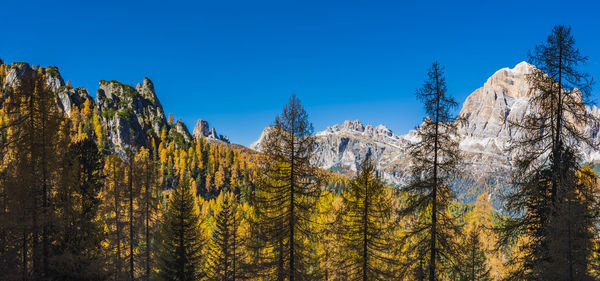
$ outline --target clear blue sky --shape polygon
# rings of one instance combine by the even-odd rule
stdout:
[[[229,135],[233,142],[247,145],[256,139],[264,127],[272,122],[292,92],[296,93],[304,104],[317,131],[347,119],[359,119],[366,123],[385,124],[396,133],[404,133],[418,125],[424,116],[422,107],[414,97],[414,92],[423,82],[427,68],[436,59],[446,66],[449,92],[461,102],[474,90],[481,86],[491,74],[503,67],[512,67],[525,59],[527,51],[546,38],[555,24],[571,24],[579,47],[591,59],[584,69],[600,80],[600,5],[593,1],[309,1],[138,1],[3,1],[1,13],[0,56],[5,62],[24,61],[39,65],[57,65],[66,81],[70,79],[73,85],[88,88],[94,96],[100,79],[116,80],[135,85],[146,76],[152,79],[165,111],[184,121],[191,131],[197,118],[208,120],[220,133]],[[598,97],[600,85],[595,85],[594,98]]]

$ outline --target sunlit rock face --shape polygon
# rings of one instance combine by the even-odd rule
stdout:
[[[205,138],[210,141],[219,141],[227,143],[229,143],[229,139],[227,136],[219,135],[214,127],[211,129],[209,125],[208,121],[202,120],[203,119],[198,119],[194,128],[193,133],[193,137],[199,139],[204,137]]]
[[[152,81],[146,77],[142,84],[138,84],[136,88],[116,81],[107,81],[101,80],[97,91],[96,102],[102,123],[106,126],[109,140],[116,150],[121,150],[133,145],[135,146],[144,145],[148,147],[148,138],[150,135],[159,136],[162,129],[170,131],[165,116],[162,106],[156,95]],[[183,133],[187,139],[191,139],[187,131]]]
[[[453,183],[461,202],[471,203],[484,191],[489,193],[497,207],[501,206],[499,194],[509,188],[509,174],[512,168],[513,155],[506,150],[512,138],[519,138],[521,132],[514,127],[513,123],[521,120],[534,110],[530,104],[531,86],[527,79],[528,75],[535,67],[522,61],[513,68],[503,68],[494,73],[482,86],[467,97],[459,114],[465,121],[458,124],[458,133],[460,140],[460,147],[465,159],[463,175]],[[406,183],[410,174],[407,146],[418,139],[415,130],[403,135],[397,135],[383,125],[372,126],[356,120],[334,125],[316,134],[316,150],[312,161],[317,167],[354,176],[361,162],[368,154],[375,161],[378,172],[387,183],[400,186]],[[581,144],[583,159],[588,162],[600,161],[600,153],[593,147]],[[584,124],[582,129],[596,140],[600,141],[598,133],[599,124]],[[600,110],[594,106],[587,109],[588,113],[600,117]],[[260,150],[261,141],[265,137],[261,135],[258,141],[253,144],[251,148]]]

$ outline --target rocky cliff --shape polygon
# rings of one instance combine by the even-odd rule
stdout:
[[[125,149],[131,146],[138,147],[142,145],[148,147],[152,138],[158,141],[163,129],[169,138],[180,139],[180,143],[190,142],[193,138],[186,125],[180,120],[172,124],[168,123],[162,106],[155,91],[153,82],[148,78],[144,78],[143,82],[137,84],[135,88],[117,81],[100,80],[95,101],[85,88],[74,88],[64,82],[57,67],[46,67],[41,69],[45,76],[45,80],[50,89],[57,94],[57,106],[69,116],[74,108],[81,108],[85,101],[89,100],[99,117],[100,122],[107,134],[109,149],[124,154]],[[37,73],[35,68],[26,63],[18,62],[7,65],[0,60],[0,66],[5,69],[4,77],[0,77],[0,89],[7,89],[32,82]],[[225,142],[229,142],[227,138],[217,134],[213,127],[210,132],[201,136]]]
[[[138,145],[136,144],[148,145],[148,138],[159,136],[162,129],[169,130],[163,109],[155,93],[153,83],[146,77],[142,84],[138,84],[136,88],[121,83],[117,81],[100,81],[96,96],[96,106],[101,117],[101,121],[105,126],[107,130],[109,139],[116,149],[126,148],[131,145]]]
[[[527,81],[526,76],[534,66],[522,61],[513,68],[504,68],[499,70],[488,79],[483,86],[468,96],[459,114],[466,122],[459,124],[460,147],[465,157],[464,176],[453,184],[462,202],[473,202],[480,193],[485,191],[491,194],[496,206],[500,206],[498,194],[503,192],[509,185],[509,174],[512,167],[512,156],[506,150],[511,138],[520,137],[510,121],[522,120],[526,114],[532,111],[529,100],[531,86]],[[408,174],[407,144],[417,140],[415,132],[411,131],[403,135],[396,135],[384,125],[364,125],[358,121],[346,121],[340,125],[334,125],[316,134],[316,152],[312,162],[321,168],[350,175],[354,175],[360,162],[369,152],[376,163],[376,167],[385,181],[391,184],[400,186],[406,182]],[[600,153],[595,148],[581,144],[585,161],[591,162],[600,161]],[[587,124],[584,129],[598,141],[600,140],[598,124]],[[588,108],[588,113],[600,117],[599,109],[595,107]],[[251,147],[260,151],[261,140],[265,137],[261,136]]]
[[[208,121],[207,121],[200,119],[197,121],[193,131],[193,137],[196,138],[200,138],[204,137],[208,139],[210,141],[221,141],[229,144],[229,140],[227,136],[225,136],[217,134],[216,130],[213,126],[212,130],[209,125]]]

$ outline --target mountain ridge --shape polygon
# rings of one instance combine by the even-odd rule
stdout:
[[[510,184],[509,174],[512,169],[512,160],[514,156],[506,151],[511,139],[520,137],[521,133],[511,123],[524,119],[525,115],[534,111],[529,100],[531,86],[526,77],[536,67],[526,62],[521,62],[512,68],[506,67],[498,70],[486,80],[482,86],[471,93],[465,100],[458,115],[465,120],[458,124],[459,146],[465,158],[464,175],[454,183],[461,202],[472,203],[481,193],[486,192],[492,196],[496,207],[500,206],[500,195],[506,191]],[[357,120],[347,120],[340,124],[333,125],[315,134],[316,140],[316,148],[312,163],[318,167],[352,176],[356,173],[358,165],[366,155],[370,154],[383,180],[392,185],[401,186],[406,182],[410,174],[409,168],[410,162],[407,149],[410,143],[419,140],[414,129],[402,135],[396,135],[384,125],[375,126],[368,124],[364,124]],[[600,160],[600,152],[593,147],[581,144],[584,161],[593,163]],[[600,142],[599,124],[587,124],[582,129],[589,133],[596,142]],[[600,110],[595,106],[587,108],[588,113],[600,117]],[[261,141],[265,132],[250,148],[260,150]]]
[[[167,120],[163,107],[155,91],[153,82],[147,77],[134,87],[115,80],[100,80],[95,99],[89,94],[88,89],[77,87],[71,87],[70,83],[65,83],[57,67],[51,66],[41,68],[45,74],[45,81],[50,90],[57,94],[57,107],[70,117],[74,108],[81,108],[87,99],[96,111],[101,124],[107,134],[109,149],[119,152],[124,158],[126,149],[131,146],[144,146],[149,147],[151,138],[158,142],[163,131],[170,137],[189,143],[193,137],[206,137],[207,141],[219,143],[229,143],[228,137],[216,134],[214,127],[211,134],[192,135],[185,124],[180,120],[174,121],[171,125]],[[37,68],[25,62],[14,62],[7,65],[0,59],[0,65],[6,68],[7,75],[0,82],[0,89],[13,88],[27,82],[33,77]],[[208,127],[208,122],[201,119],[197,121],[202,122]]]

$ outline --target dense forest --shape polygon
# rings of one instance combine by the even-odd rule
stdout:
[[[312,124],[298,97],[292,95],[280,114],[275,117],[261,152],[232,144],[200,138],[186,139],[176,132],[173,117],[156,131],[149,130],[144,139],[118,145],[111,142],[106,110],[101,114],[90,98],[71,108],[68,114],[56,104],[59,97],[47,80],[56,73],[56,68],[38,66],[12,86],[0,89],[0,280],[403,280],[600,280],[599,208],[600,192],[593,169],[580,159],[579,143],[591,143],[591,136],[579,129],[582,123],[600,122],[585,112],[592,78],[576,69],[588,59],[579,53],[569,27],[556,26],[546,40],[532,50],[528,59],[538,68],[527,77],[533,83],[531,105],[537,109],[515,126],[524,133],[508,149],[517,153],[511,192],[504,197],[506,213],[495,213],[488,193],[478,197],[475,204],[460,204],[455,197],[451,182],[460,175],[462,160],[455,131],[462,118],[452,115],[457,104],[447,91],[443,65],[433,63],[416,95],[425,107],[424,123],[416,129],[419,139],[409,147],[411,158],[411,181],[405,186],[385,185],[367,154],[354,178],[314,168],[310,161],[315,148]],[[0,86],[5,85],[11,66],[0,62]],[[109,113],[131,118],[132,112],[121,111]],[[68,82],[60,89],[78,92]],[[150,117],[141,121],[152,128]]]

